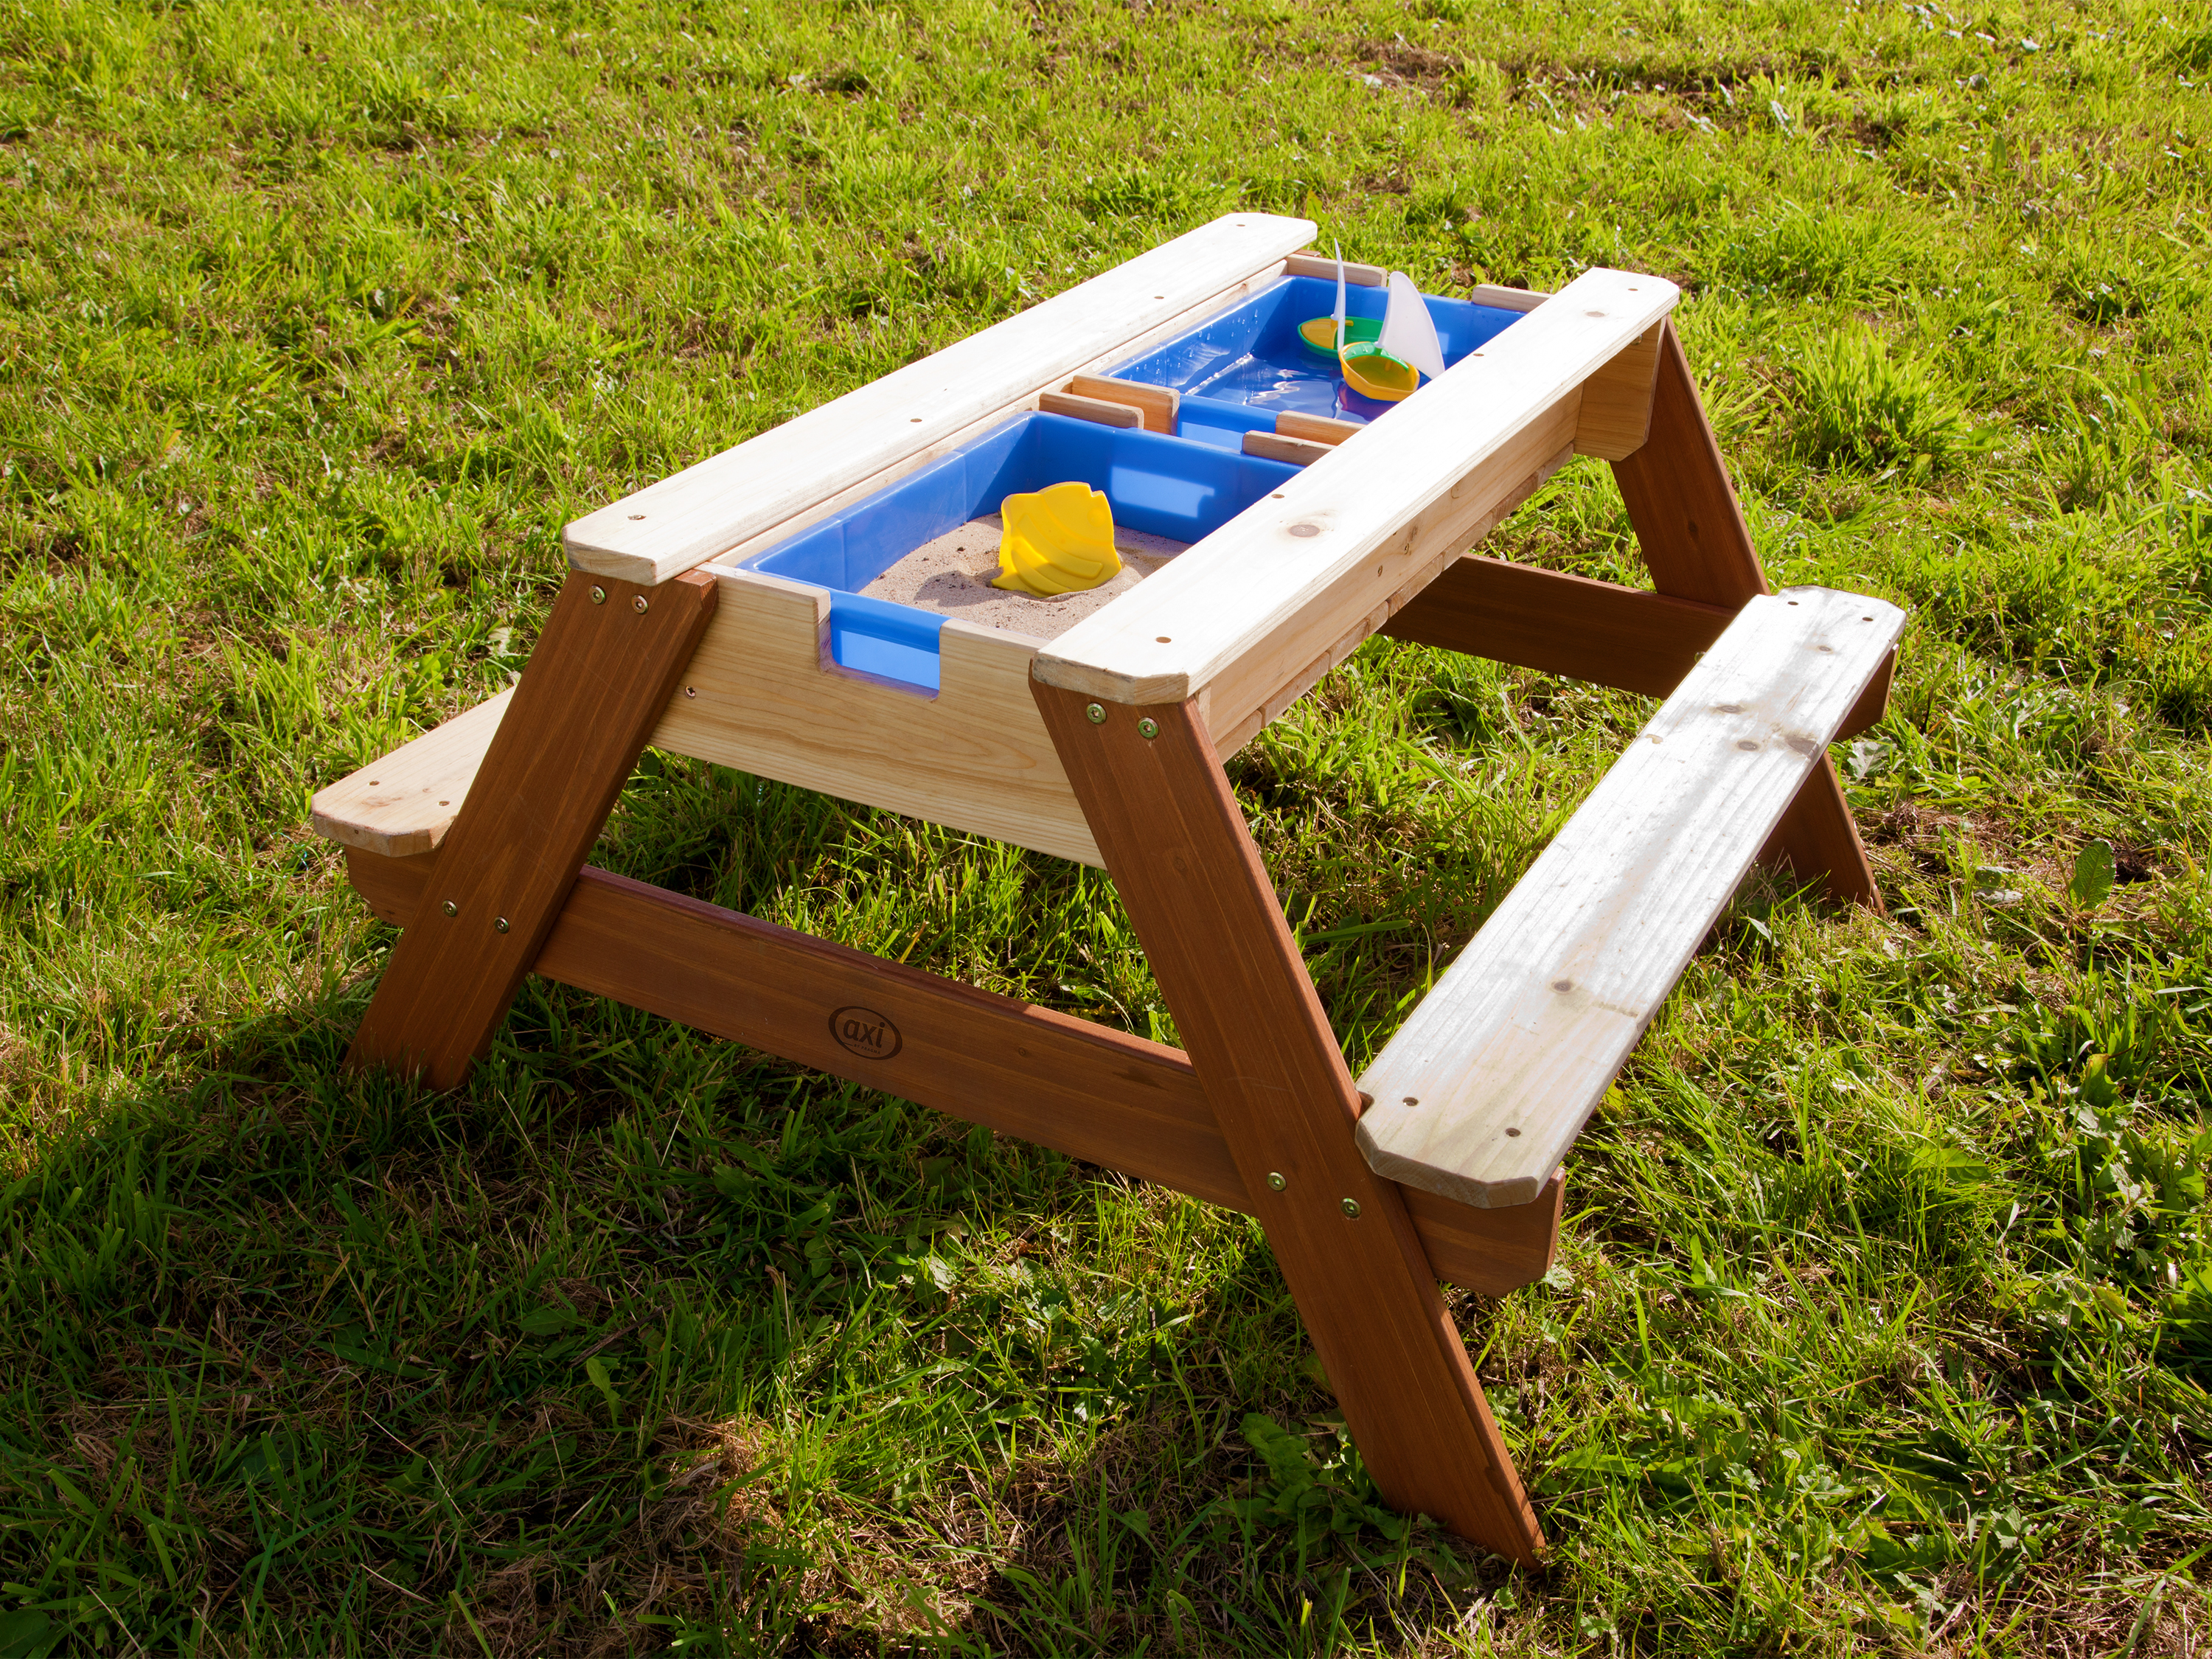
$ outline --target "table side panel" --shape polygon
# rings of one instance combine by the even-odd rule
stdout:
[[[941,684],[936,696],[825,665],[826,592],[777,577],[715,568],[721,603],[652,738],[653,746],[1095,866],[1101,856],[1034,702],[1029,682],[1034,641],[951,620],[939,635]]]

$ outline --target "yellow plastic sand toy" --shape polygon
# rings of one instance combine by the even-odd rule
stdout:
[[[1046,597],[1092,589],[1117,574],[1122,565],[1115,548],[1110,506],[1105,495],[1079,481],[1053,484],[1037,492],[1010,495],[1001,501],[1000,574],[990,584],[996,588]]]

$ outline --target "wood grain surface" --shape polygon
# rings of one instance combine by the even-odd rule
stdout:
[[[580,874],[532,969],[534,973],[1071,1155],[1248,1213],[1252,1206],[1190,1063],[1181,1051],[588,867]],[[1552,1263],[1559,1219],[1556,1190],[1520,1208],[1479,1210],[1422,1193],[1411,1198],[1432,1273],[1466,1289],[1496,1296],[1539,1279]],[[437,866],[437,854],[392,860],[355,851],[348,859],[350,880],[376,914],[396,927],[413,926]],[[840,1015],[858,1027],[840,1036]]]
[[[1582,385],[1668,314],[1679,292],[1659,277],[1597,269],[1524,317],[1404,401],[1389,417],[1346,441],[1196,544],[1184,557],[1041,651],[1035,674],[1042,682],[1123,704],[1180,702],[1213,690],[1209,716],[1224,729],[1431,564],[1467,550],[1462,526],[1481,516],[1474,497],[1506,495],[1545,458],[1573,441]]]
[[[1131,405],[1140,411],[1144,429],[1165,435],[1175,435],[1179,417],[1180,392],[1173,389],[1103,375],[1081,374],[1072,377],[1065,390],[1076,395]]]
[[[1663,331],[1655,381],[1650,435],[1642,448],[1613,464],[1614,475],[1656,588],[1665,594],[1733,610],[1771,590],[1683,349],[1670,321]],[[1824,878],[1831,899],[1884,910],[1865,851],[1832,763],[1823,757],[1779,826],[1772,852],[1804,880]]]
[[[721,604],[652,738],[653,746],[1096,866],[1101,858],[1030,694],[1030,667],[1038,641],[951,619],[939,634],[940,684],[936,693],[826,667],[827,591],[768,574],[715,568]]]
[[[646,582],[659,582],[773,530],[799,528],[797,515],[854,486],[889,482],[902,463],[937,453],[1076,374],[1106,367],[1155,338],[1198,322],[1240,295],[1254,276],[1273,275],[1312,228],[1308,221],[1240,212],[1217,219],[992,326],[570,523],[563,540],[575,568]]]
[[[692,574],[653,589],[571,574],[439,854],[436,909],[400,938],[346,1059],[349,1068],[382,1066],[444,1089],[459,1082],[501,1023],[714,610],[717,591],[711,577]]]
[[[1435,1280],[1402,1194],[1362,1160],[1352,1138],[1358,1107],[1345,1064],[1196,709],[1190,704],[1109,708],[1095,722],[1081,694],[1041,684],[1036,697],[1244,1184],[1370,1469],[1395,1507],[1428,1513],[1453,1530],[1516,1561],[1535,1559],[1541,1535]]]
[[[1855,595],[1806,587],[1752,600],[1638,735],[1359,1079],[1372,1103],[1361,1118],[1358,1140],[1376,1169],[1390,1178],[1476,1206],[1531,1201],[1593,1111],[1840,723],[1883,665],[1905,617],[1894,605]]]
[[[440,845],[458,813],[514,694],[511,690],[499,693],[317,793],[311,800],[311,822],[316,832],[340,844],[389,857],[404,857],[428,851]]]

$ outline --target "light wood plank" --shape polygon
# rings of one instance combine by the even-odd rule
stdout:
[[[511,687],[315,793],[311,802],[312,823],[315,832],[341,844],[389,857],[410,856],[437,848],[455,818],[514,694]]]
[[[882,469],[817,501],[716,556],[712,562],[718,568],[733,567],[861,501],[951,453],[994,431],[1006,421],[1038,406],[1041,392],[1030,391],[928,445],[902,454]],[[1102,355],[1095,367],[1139,355],[1260,293],[1280,278],[1280,264],[1271,264],[1153,329]]]
[[[1278,718],[1401,610],[1416,601],[1460,557],[1462,547],[1480,540],[1528,500],[1550,475],[1571,459],[1571,448],[1564,445],[1515,479],[1520,453],[1511,471],[1495,465],[1481,493],[1469,493],[1449,514],[1433,515],[1418,545],[1408,551],[1401,586],[1372,610],[1353,620],[1328,647],[1254,702],[1253,691],[1265,681],[1254,669],[1262,665],[1272,675],[1282,661],[1255,653],[1208,694],[1218,722],[1219,753],[1231,755]],[[1557,441],[1571,425],[1573,408],[1571,401],[1516,444],[1517,453]]]
[[[1081,374],[1072,377],[1065,390],[1076,395],[1131,405],[1142,412],[1144,429],[1166,435],[1176,435],[1179,416],[1180,392],[1173,389],[1103,375]]]
[[[1472,497],[1506,493],[1553,451],[1572,441],[1582,384],[1671,311],[1680,291],[1657,277],[1595,270],[1403,402],[1381,438],[1374,427],[1346,441],[1131,593],[1054,641],[1036,664],[1040,681],[1122,704],[1182,702],[1238,670],[1233,696],[1219,693],[1209,705],[1209,720],[1221,726],[1258,701],[1402,586],[1412,567],[1435,557],[1439,524],[1455,533]]]
[[[1365,429],[1363,423],[1312,415],[1293,410],[1285,410],[1276,416],[1274,430],[1280,434],[1332,446],[1342,442]]]
[[[1285,274],[1322,278],[1334,283],[1340,269],[1334,256],[1310,250],[1293,253],[1285,260]],[[1346,284],[1365,287],[1384,287],[1389,276],[1384,268],[1376,265],[1346,261],[1341,267]]]
[[[1660,349],[1665,325],[1655,325],[1632,348],[1619,354],[1585,384],[1576,441],[1576,453],[1613,461],[1623,459],[1642,447],[1648,437]]]
[[[1302,466],[1308,465],[1327,455],[1334,446],[1313,440],[1257,430],[1248,430],[1243,434],[1241,445],[1243,453]]]
[[[1528,1202],[1578,1133],[1839,726],[1894,647],[1905,613],[1882,601],[1818,588],[1753,599],[1637,738],[1359,1080],[1373,1103],[1362,1115],[1357,1138],[1377,1174],[1479,1206]]]
[[[1130,404],[1069,392],[1048,390],[1039,394],[1038,407],[1043,412],[1079,419],[1116,428],[1138,428],[1143,424],[1143,411]]]
[[[563,533],[574,567],[649,585],[660,582],[793,520],[794,514],[891,466],[1127,352],[1151,333],[1263,272],[1272,274],[1313,228],[1307,221],[1243,212],[1216,220],[994,326],[576,520]]]
[[[722,592],[716,615],[652,738],[653,746],[1097,866],[1101,858],[1029,690],[1029,665],[1038,641],[949,619],[940,633],[940,689],[936,695],[826,666],[827,592],[763,574],[714,568]]]
[[[1479,284],[1471,289],[1467,297],[1473,304],[1524,313],[1534,310],[1553,297],[1549,293],[1488,284]]]

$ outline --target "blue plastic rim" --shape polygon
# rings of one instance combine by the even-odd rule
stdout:
[[[1375,419],[1396,405],[1368,400],[1344,386],[1340,374],[1304,344],[1296,331],[1302,321],[1334,312],[1335,288],[1333,279],[1285,276],[1246,302],[1108,372],[1116,377],[1171,388],[1182,393],[1180,435],[1197,442],[1236,451],[1245,430],[1272,430],[1274,416],[1285,410],[1361,422]],[[1519,319],[1520,313],[1425,294],[1449,368]],[[1346,287],[1346,317],[1381,319],[1387,306],[1387,290],[1378,288]]]
[[[831,655],[838,665],[935,692],[940,685],[939,636],[945,617],[918,608],[863,597],[858,592],[908,552],[998,507],[1005,496],[1078,479],[1106,494],[1117,526],[1188,543],[1199,540],[1293,477],[1297,468],[1201,442],[1042,414],[1030,413],[744,563],[744,567],[830,589]]]

